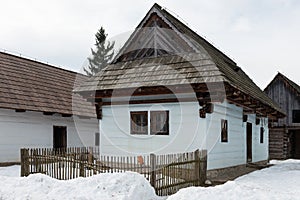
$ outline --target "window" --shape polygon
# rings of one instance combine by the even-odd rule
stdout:
[[[133,111],[135,112],[130,112],[131,122],[130,121],[131,125],[130,124],[131,130],[131,134],[148,135],[150,130],[150,135],[169,135],[169,111],[149,111],[151,112],[145,111]],[[150,128],[148,131],[148,124],[150,124]]]
[[[151,111],[150,114],[150,118],[151,130],[150,130],[151,135],[169,135],[169,111]]]
[[[295,123],[300,123],[300,110],[293,110],[292,115],[292,122]]]
[[[260,143],[263,143],[264,141],[264,129],[262,126],[260,129]]]
[[[100,135],[97,131],[95,134],[95,146],[99,146],[100,140]]]
[[[222,119],[221,122],[221,142],[228,142],[228,124],[227,120]]]
[[[148,134],[148,112],[146,111],[141,111],[139,112],[130,112],[131,122],[131,134]]]

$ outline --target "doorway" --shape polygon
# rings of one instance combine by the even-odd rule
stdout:
[[[53,126],[53,148],[55,149],[62,148],[66,148],[67,146],[67,127],[63,126]]]
[[[247,145],[246,149],[247,155],[247,163],[252,162],[252,123],[247,122],[247,127],[246,131],[247,139],[246,138]]]
[[[291,144],[292,142],[292,158],[296,159],[300,159],[300,131],[295,131],[294,133],[293,131],[292,139]]]

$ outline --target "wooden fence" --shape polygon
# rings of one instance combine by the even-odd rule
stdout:
[[[58,179],[65,180],[80,177],[85,177],[100,173],[110,173],[130,171],[137,172],[143,175],[155,189],[157,194],[161,196],[173,194],[181,188],[192,186],[196,186],[203,185],[206,179],[207,157],[206,150],[184,153],[161,155],[157,155],[153,154],[140,156],[117,156],[99,155],[99,148],[89,147],[85,147],[83,148],[76,148],[54,149],[47,148],[37,149],[21,149],[21,176],[28,176],[29,174],[42,173]]]

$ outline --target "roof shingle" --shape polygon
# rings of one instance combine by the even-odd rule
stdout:
[[[94,110],[91,104],[89,103],[77,94],[72,94],[75,82],[77,85],[87,79],[86,77],[77,73],[59,68],[46,64],[9,54],[0,52],[0,108],[29,110],[34,111],[56,113],[71,115],[71,114],[90,117],[94,117]]]
[[[159,6],[156,3],[150,10],[126,43],[122,48],[113,63],[109,65],[101,71],[94,77],[83,83],[80,87],[76,88],[75,92],[92,92],[98,90],[123,89],[128,88],[157,86],[162,85],[166,86],[171,85],[192,84],[220,82],[226,82],[246,94],[247,94],[282,114],[284,113],[277,104],[272,101],[246,74],[237,64],[215,47]],[[166,49],[172,49],[171,46],[178,47],[178,42],[187,41],[192,48],[187,52],[178,52],[161,55],[155,55],[147,58],[147,51],[152,54],[153,50],[147,46],[148,50],[143,51],[143,39],[140,35],[147,31],[147,37],[150,37],[148,32],[154,34],[163,32],[148,28],[144,31],[142,29],[145,24],[152,24],[148,22],[151,17],[162,26],[175,28],[177,33],[170,36],[175,40],[174,44],[170,44],[170,38],[168,40]],[[162,46],[164,41],[161,37],[157,42]],[[159,23],[158,18],[163,16],[163,19]],[[171,37],[167,34],[164,34],[164,37]],[[148,41],[150,45],[156,43]],[[155,29],[161,29],[158,25]],[[140,49],[137,45],[140,44]],[[162,25],[164,23],[169,25]]]

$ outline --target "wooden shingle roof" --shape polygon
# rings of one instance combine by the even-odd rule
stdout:
[[[86,77],[77,73],[59,68],[46,64],[6,53],[0,52],[0,108],[28,111],[36,111],[51,114],[57,113],[68,116],[72,115],[76,115],[88,117],[94,117],[94,110],[93,106],[77,94],[71,94],[74,87],[75,79],[77,84],[86,80]]]
[[[299,96],[300,96],[300,86],[296,83],[288,78],[284,75],[282,73],[278,72],[276,76],[274,78],[268,85],[264,90],[265,91],[267,91],[269,87],[273,84],[278,80],[282,80],[285,84],[289,88]]]
[[[236,63],[215,47],[189,28],[168,12],[156,3],[150,10],[134,32],[122,48],[114,61],[95,76],[85,82],[74,91],[88,94],[88,92],[120,89],[141,87],[166,86],[174,85],[195,84],[219,82],[224,82],[239,91],[257,101],[274,111],[284,115],[284,113],[277,104],[272,101],[245,73]],[[173,32],[169,32],[170,28]]]

